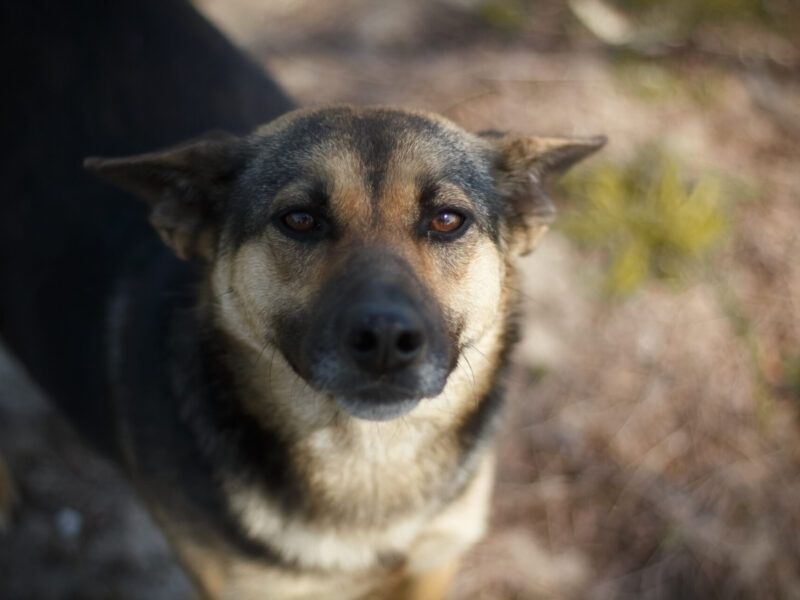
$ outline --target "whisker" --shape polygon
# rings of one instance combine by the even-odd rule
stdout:
[[[465,353],[461,355],[469,369],[472,381],[473,391],[477,386],[474,371],[470,362],[468,358]]]
[[[272,373],[275,357],[276,357],[277,347],[273,345],[273,349],[268,368],[268,376],[267,380],[270,391],[272,390]]]
[[[490,362],[488,357],[475,345],[471,343],[470,343],[465,346],[465,347],[473,350],[479,354],[486,362]]]

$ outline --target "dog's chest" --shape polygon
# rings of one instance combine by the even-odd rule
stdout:
[[[226,481],[227,498],[231,509],[249,535],[276,549],[283,557],[304,567],[328,569],[363,570],[405,558],[434,515],[450,500],[452,490],[463,487],[474,469],[454,464],[457,458],[444,435],[439,439],[431,432],[421,431],[414,437],[397,430],[367,426],[344,437],[341,431],[317,431],[295,452],[295,459],[306,476],[306,486],[314,507],[312,512],[287,512],[258,487],[233,479]]]
[[[202,549],[190,547],[181,552],[183,559],[194,566],[193,571],[210,575],[202,584],[216,598],[234,598],[238,600],[262,600],[265,590],[270,590],[269,598],[356,600],[393,597],[390,592],[407,578],[438,569],[452,562],[484,534],[494,463],[492,453],[486,453],[481,458],[473,475],[460,495],[431,514],[418,514],[413,518],[399,519],[382,528],[325,527],[294,520],[280,522],[273,508],[252,498],[239,497],[253,524],[263,535],[268,532],[281,536],[270,540],[278,543],[281,552],[290,554],[300,568],[288,569],[228,554],[223,562],[211,556],[203,556]],[[227,567],[216,572],[208,567],[225,563]],[[393,550],[399,551],[394,557],[387,553]]]

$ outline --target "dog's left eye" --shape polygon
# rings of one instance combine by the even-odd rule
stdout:
[[[428,228],[431,233],[447,236],[454,234],[460,230],[464,225],[466,221],[466,217],[457,211],[451,210],[443,210],[433,217],[429,223]]]

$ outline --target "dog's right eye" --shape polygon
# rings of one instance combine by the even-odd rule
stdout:
[[[314,211],[306,209],[291,209],[277,216],[274,222],[280,231],[286,235],[297,240],[308,241],[316,240],[322,237],[328,232],[329,228],[328,222],[321,216]]]
[[[317,225],[317,221],[313,215],[307,212],[299,211],[292,211],[283,216],[282,220],[285,226],[297,233],[307,233],[313,231]]]

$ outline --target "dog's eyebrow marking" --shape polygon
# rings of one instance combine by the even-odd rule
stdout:
[[[315,179],[309,188],[308,193],[308,198],[311,204],[320,207],[329,205],[330,199],[330,192],[328,184],[323,179]]]
[[[440,190],[439,182],[428,178],[420,180],[419,187],[419,203],[422,213],[432,211],[436,206],[435,200]]]
[[[422,216],[431,215],[445,208],[453,208],[474,212],[478,209],[469,197],[468,192],[457,184],[446,180],[439,179],[426,181],[419,188],[418,201],[419,211]]]
[[[302,204],[321,208],[329,206],[330,200],[330,194],[329,185],[321,178],[315,178],[311,180],[303,182],[298,186],[298,192],[297,196],[302,196],[303,200]]]
[[[285,186],[276,194],[271,211],[273,214],[292,206],[322,208],[328,208],[330,201],[330,196],[329,187],[323,179],[319,178],[315,178],[311,180],[296,180],[291,182]]]

